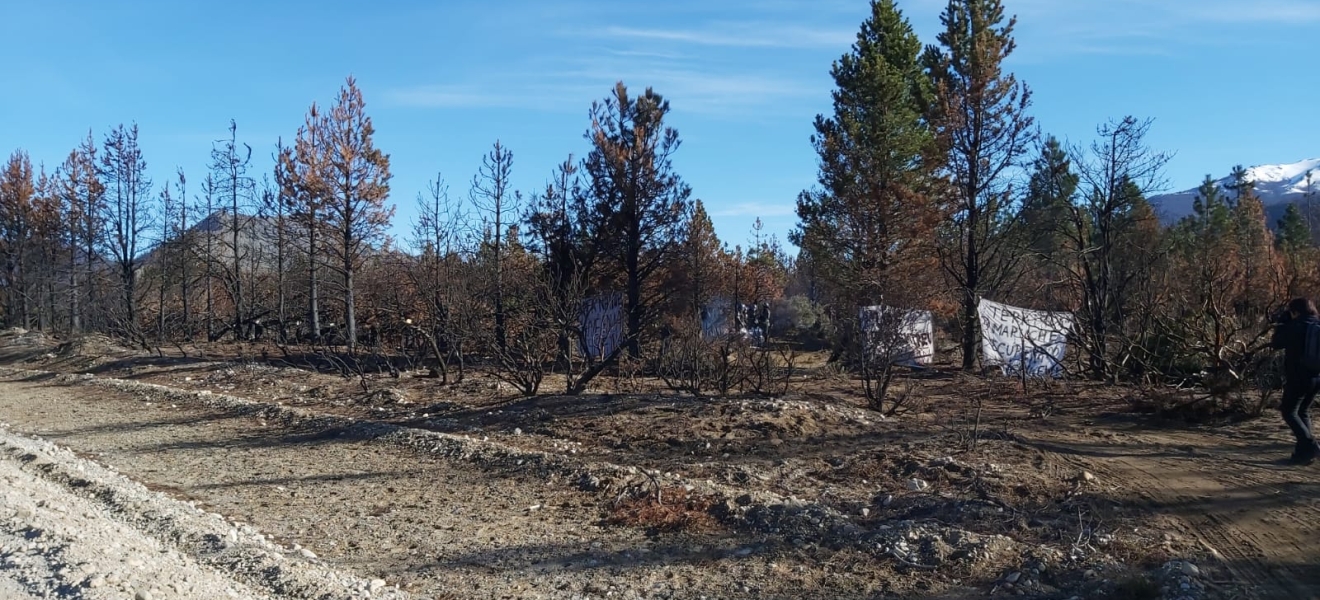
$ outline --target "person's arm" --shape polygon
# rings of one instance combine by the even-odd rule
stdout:
[[[1276,349],[1284,349],[1289,345],[1288,333],[1292,328],[1286,315],[1283,321],[1276,323],[1271,340],[1270,347]]]

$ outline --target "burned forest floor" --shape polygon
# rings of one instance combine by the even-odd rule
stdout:
[[[1320,467],[1286,466],[1290,436],[1271,411],[1260,419],[1192,425],[1134,412],[1133,389],[1080,382],[1021,383],[975,377],[940,368],[901,376],[895,385],[907,404],[890,416],[867,409],[854,381],[807,370],[779,397],[711,398],[675,393],[644,377],[605,377],[583,396],[552,395],[563,384],[550,376],[541,395],[527,399],[477,367],[450,385],[412,372],[344,377],[280,358],[270,347],[219,345],[146,354],[94,336],[70,342],[13,330],[0,335],[0,466],[10,486],[0,501],[0,589],[37,597],[101,598],[96,590],[134,591],[132,577],[112,573],[117,589],[73,535],[64,546],[42,544],[66,515],[47,507],[77,505],[145,541],[123,545],[121,567],[149,546],[179,559],[161,567],[181,581],[229,585],[230,597],[599,598],[1320,598]],[[193,525],[162,506],[181,506],[215,521]],[[102,488],[143,485],[138,501]],[[232,557],[241,539],[254,538],[249,554]],[[62,495],[59,501],[32,501],[40,494]],[[201,574],[177,575],[190,564]]]

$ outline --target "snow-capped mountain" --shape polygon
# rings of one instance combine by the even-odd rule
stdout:
[[[1255,183],[1255,189],[1270,215],[1280,214],[1286,204],[1299,201],[1312,189],[1320,197],[1320,157],[1289,164],[1256,166],[1247,170],[1247,178]],[[1197,195],[1196,187],[1182,192],[1154,196],[1150,199],[1164,223],[1173,223],[1192,212],[1193,203]],[[1216,182],[1222,191],[1231,182],[1230,176]],[[1308,183],[1308,173],[1312,175]]]

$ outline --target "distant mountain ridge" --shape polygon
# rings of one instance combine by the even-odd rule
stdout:
[[[1267,214],[1271,217],[1270,226],[1274,226],[1274,221],[1283,211],[1286,206],[1301,200],[1312,190],[1320,197],[1320,158],[1313,158],[1288,164],[1255,166],[1247,170],[1247,178],[1255,183],[1255,190],[1265,206]],[[1197,196],[1197,187],[1180,192],[1153,196],[1149,199],[1164,223],[1171,224],[1192,213],[1193,203]],[[1222,192],[1231,181],[1231,176],[1215,181]],[[1312,178],[1308,182],[1308,173]]]

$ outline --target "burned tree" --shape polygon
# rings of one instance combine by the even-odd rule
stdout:
[[[91,324],[88,316],[93,307],[97,306],[96,270],[104,227],[101,220],[105,189],[98,175],[97,149],[90,132],[85,141],[68,155],[59,172],[58,194],[66,222],[67,240],[70,247],[68,255],[68,279],[69,327],[72,332],[78,333]]]
[[[510,182],[513,154],[497,140],[491,151],[483,157],[481,166],[471,185],[470,200],[478,212],[483,235],[488,251],[482,253],[489,261],[488,284],[494,319],[493,336],[497,350],[504,350],[507,346],[507,323],[505,279],[508,248],[506,240],[506,229],[516,224],[516,217],[522,201],[522,194],[510,189]]]
[[[14,151],[0,174],[0,262],[3,266],[3,284],[0,289],[4,296],[3,311],[4,320],[9,326],[30,327],[31,316],[30,295],[27,267],[28,253],[33,242],[32,235],[33,205],[36,193],[33,169],[28,155],[21,151]]]
[[[147,164],[138,145],[138,128],[135,124],[127,128],[121,124],[108,135],[104,143],[104,154],[101,159],[100,174],[108,198],[102,209],[102,218],[108,232],[103,244],[120,277],[120,319],[116,325],[120,333],[145,344],[138,321],[137,275],[144,236],[153,223],[149,196],[152,183],[146,174]]]
[[[340,92],[338,100],[328,116],[317,124],[322,128],[324,179],[319,187],[324,193],[325,206],[324,221],[329,235],[325,243],[331,269],[342,277],[346,340],[350,353],[355,352],[357,341],[357,323],[355,309],[355,276],[371,245],[382,240],[395,208],[385,205],[389,192],[389,157],[374,146],[373,138],[375,131],[370,118],[365,114],[365,103],[354,79],[350,77]]]
[[[1003,73],[1003,64],[1016,48],[1012,34],[1017,19],[1005,17],[1001,0],[950,0],[940,19],[945,28],[938,36],[939,46],[927,46],[923,61],[934,84],[934,101],[928,114],[938,142],[945,151],[944,172],[952,184],[952,218],[946,222],[945,242],[939,246],[941,266],[960,291],[963,369],[974,368],[981,336],[977,308],[981,295],[993,295],[1010,283],[1023,256],[1008,242],[1017,218],[1008,174],[1037,139],[1032,118],[1026,114],[1031,98],[1030,90],[1011,73]]]
[[[609,97],[593,104],[591,111],[592,125],[586,136],[593,146],[582,165],[589,182],[587,193],[578,203],[578,211],[593,245],[598,248],[602,258],[612,261],[620,273],[624,289],[626,324],[626,343],[630,357],[639,358],[644,328],[657,321],[657,310],[671,291],[651,284],[663,266],[674,258],[681,246],[684,217],[689,211],[690,188],[673,169],[672,158],[680,145],[679,132],[663,122],[670,109],[669,102],[649,87],[639,96],[631,96],[623,82],[618,82]]]
[[[221,246],[228,246],[223,281],[231,299],[233,312],[230,326],[235,339],[247,338],[244,325],[249,318],[248,308],[244,294],[242,263],[245,257],[244,250],[252,245],[244,243],[243,235],[245,220],[244,210],[251,204],[256,182],[246,174],[252,153],[251,147],[245,144],[240,145],[236,139],[236,122],[231,120],[228,130],[229,136],[213,143],[211,154],[211,172],[214,184],[213,193],[226,206],[224,220],[217,214],[208,214],[206,218],[211,221],[211,230],[227,229]]]

